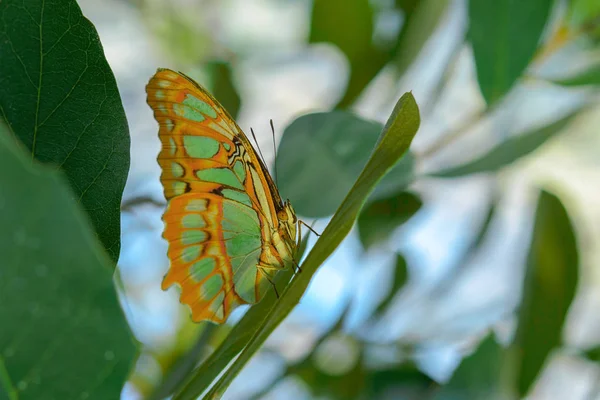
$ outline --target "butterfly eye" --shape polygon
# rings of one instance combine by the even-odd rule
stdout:
[[[279,210],[277,214],[278,215],[278,219],[282,221],[287,221],[288,217],[287,213],[283,210]]]

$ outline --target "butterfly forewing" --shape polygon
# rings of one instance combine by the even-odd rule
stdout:
[[[148,101],[159,124],[159,135],[162,145],[158,160],[162,170],[161,179],[168,204],[164,214],[165,230],[163,235],[169,244],[168,255],[171,265],[162,285],[163,290],[176,283],[181,287],[181,302],[191,307],[193,321],[209,320],[221,324],[237,305],[257,302],[269,288],[274,274],[291,263],[296,243],[287,239],[285,244],[278,232],[278,212],[282,207],[280,198],[270,176],[242,131],[223,108],[206,90],[184,75],[167,69],[159,69],[147,86]]]

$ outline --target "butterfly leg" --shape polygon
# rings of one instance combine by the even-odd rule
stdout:
[[[263,264],[258,264],[257,267],[258,270],[272,286],[275,292],[277,299],[279,299],[279,294],[276,286],[272,279],[273,277],[270,273],[274,275],[277,272],[282,269],[280,267],[276,267],[271,265]]]
[[[302,270],[300,266],[296,260],[294,259],[292,259],[293,265],[295,267],[294,272],[296,274],[302,272]]]

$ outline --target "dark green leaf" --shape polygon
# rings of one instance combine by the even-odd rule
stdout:
[[[596,362],[600,362],[600,346],[598,346],[587,350],[584,354],[584,356],[590,360]]]
[[[381,130],[381,124],[364,120],[348,112],[342,111],[310,114],[299,118],[286,128],[277,153],[276,166],[278,173],[280,191],[283,197],[291,200],[297,213],[305,217],[324,217],[332,214],[341,203],[345,195],[352,186],[366,163],[377,140],[378,135]],[[412,179],[412,170],[413,158],[407,155],[381,183],[373,198],[388,196],[404,189]]]
[[[511,348],[516,363],[509,367],[514,374],[516,390],[521,397],[525,396],[538,375],[551,351],[561,343],[563,324],[576,291],[579,261],[576,238],[568,214],[558,198],[542,190],[537,207],[532,241],[530,247],[522,302],[519,313],[519,322],[515,340]]]
[[[553,80],[554,83],[564,86],[568,86],[570,87],[574,86],[595,85],[600,85],[600,64],[596,64],[572,76],[565,78]]]
[[[127,123],[113,74],[106,60],[95,28],[82,14],[75,0],[5,0],[0,2],[0,104],[0,114],[7,122],[11,130],[26,146],[32,158],[59,166],[65,173],[74,192],[73,198],[78,200],[88,214],[102,243],[114,261],[118,259],[120,244],[120,202],[129,166],[129,137]]]
[[[212,75],[212,93],[215,97],[229,113],[233,118],[237,117],[241,104],[241,100],[233,82],[232,77],[231,68],[227,63],[221,62],[214,62],[209,65]]]
[[[0,130],[0,252],[2,259],[0,268],[0,399],[118,399],[133,360],[135,348],[113,286],[111,263],[96,239],[86,217],[75,202],[65,179],[56,172],[33,163],[18,145],[14,136]]]
[[[285,289],[276,303],[273,292],[268,293],[261,302],[249,309],[246,314],[223,343],[196,372],[188,384],[175,396],[175,400],[194,399],[205,390],[218,375],[243,348],[242,353],[214,386],[208,396],[218,396],[224,392],[232,380],[280,322],[287,316],[299,301],[317,269],[339,245],[350,231],[364,202],[381,178],[392,168],[408,149],[417,131],[420,121],[418,108],[412,95],[408,93],[401,97],[383,130],[375,150],[361,174],[301,266],[302,270]],[[280,272],[276,277],[276,281],[290,276]]]
[[[492,105],[505,95],[512,87],[528,65],[537,49],[553,3],[553,0],[530,0],[525,2],[510,0],[469,0],[469,36],[474,54],[478,80],[481,91],[488,105]]]
[[[493,334],[489,334],[487,338],[483,340],[476,351],[462,361],[460,365],[454,373],[450,381],[444,385],[432,400],[460,400],[464,399],[475,400],[502,399],[501,379],[501,369],[504,358],[504,351],[493,338]]]
[[[430,378],[411,363],[412,364],[404,364],[387,369],[371,371],[367,377],[368,393],[367,399],[399,399],[403,400],[422,399],[429,399],[432,391],[436,389],[437,383]]]
[[[540,128],[521,134],[513,136],[498,145],[477,159],[461,165],[430,174],[431,176],[447,178],[456,177],[475,173],[492,172],[508,165],[529,154],[534,151],[548,140],[565,128],[580,111],[580,109],[544,127]]]
[[[413,193],[403,192],[393,197],[373,202],[364,208],[358,219],[357,224],[360,239],[364,247],[367,249],[372,245],[387,239],[398,227],[406,222],[419,210],[422,205],[421,199]]]

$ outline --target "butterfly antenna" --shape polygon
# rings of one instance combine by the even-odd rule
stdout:
[[[276,159],[277,161],[276,154],[277,154],[275,138],[275,133],[273,121],[274,120],[270,119],[270,125],[272,132],[272,138],[274,154],[274,158],[273,173],[276,186],[277,184],[278,186],[277,173],[277,168]]]
[[[299,222],[305,226],[313,233],[320,238],[321,234],[317,233],[312,227],[304,222],[305,221],[299,220]]]
[[[266,167],[266,163],[263,155],[257,140],[254,132],[252,128],[250,128],[251,133],[256,145],[260,156],[263,163]]]

